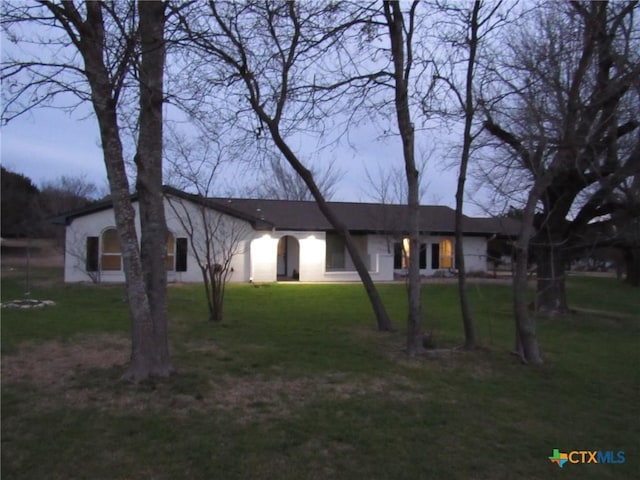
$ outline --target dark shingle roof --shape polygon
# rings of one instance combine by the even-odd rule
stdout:
[[[173,195],[197,203],[201,202],[209,207],[226,214],[249,221],[256,229],[267,229],[309,231],[329,231],[334,230],[320,210],[315,202],[309,201],[221,198],[203,198],[169,187],[164,187],[165,194]],[[407,206],[366,203],[340,202],[328,202],[330,206],[342,222],[353,232],[370,233],[407,233]],[[443,206],[421,206],[419,213],[419,230],[424,234],[454,234],[455,211],[449,207]],[[517,236],[519,223],[509,218],[475,218],[465,216],[463,220],[463,232],[467,235],[494,236]],[[68,224],[75,218],[111,208],[111,201],[102,201],[88,207],[61,215],[55,219],[59,223]],[[132,202],[137,200],[137,194],[131,196]]]
[[[305,201],[215,198],[214,201],[249,215],[257,217],[273,225],[280,230],[332,230],[331,226],[322,213],[315,202]],[[390,205],[366,203],[336,202],[329,202],[329,205],[349,230],[356,232],[372,232],[383,233],[407,231],[407,205]],[[424,233],[454,233],[455,211],[447,206],[421,206],[419,213],[419,230]],[[511,221],[505,223],[496,218],[473,218],[464,216],[463,229],[466,234],[486,235],[499,234],[514,235],[517,231]]]

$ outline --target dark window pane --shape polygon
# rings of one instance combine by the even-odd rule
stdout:
[[[399,269],[403,268],[403,254],[402,247],[400,243],[394,243],[394,269]]]
[[[87,237],[86,244],[86,272],[93,272],[98,271],[99,265],[99,237]]]
[[[187,238],[176,238],[175,271],[182,272],[187,272],[187,257],[188,245]]]
[[[439,269],[439,263],[440,251],[439,244],[435,243],[433,244],[432,245],[431,268],[434,269]]]
[[[344,240],[340,235],[328,233],[326,236],[326,269],[345,269],[345,245]]]

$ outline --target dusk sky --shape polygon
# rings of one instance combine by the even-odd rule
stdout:
[[[0,127],[1,163],[5,168],[26,175],[38,185],[54,180],[63,175],[84,176],[102,191],[106,190],[107,180],[100,147],[98,127],[90,107],[87,103],[72,113],[49,107],[35,109]],[[332,200],[349,201],[373,201],[377,200],[366,194],[372,190],[367,185],[365,166],[372,172],[377,172],[380,164],[384,169],[392,167],[404,172],[400,136],[387,138],[384,142],[377,139],[381,128],[362,124],[349,129],[349,145],[345,142],[333,149],[327,149],[317,156],[313,151],[316,139],[302,145],[304,157],[313,156],[318,163],[335,159],[335,164],[344,174]],[[454,140],[443,127],[442,131],[416,132],[416,155],[425,150],[431,150],[434,143],[436,148],[424,174],[424,187],[423,203],[455,206],[455,194],[457,170],[455,156],[448,145]],[[474,185],[468,180],[468,198],[464,212],[471,215],[485,215],[484,211],[472,203]],[[238,178],[245,181],[251,175],[239,175],[233,171],[224,182],[236,191],[242,191],[243,185],[237,185]],[[3,58],[6,49],[17,47],[0,37]],[[249,181],[256,181],[257,176]]]
[[[107,180],[99,142],[97,125],[93,117],[82,119],[77,115],[70,117],[67,113],[50,108],[39,109],[13,120],[2,128],[2,164],[5,168],[28,176],[38,185],[55,179],[63,175],[86,175],[87,179],[101,187]]]
[[[106,185],[106,175],[101,152],[97,125],[93,116],[78,112],[71,114],[51,108],[40,108],[13,120],[1,128],[1,152],[2,164],[5,168],[28,176],[38,185],[54,180],[62,175],[84,176],[101,188]],[[357,135],[351,137],[351,146],[342,146],[327,155],[336,158],[336,166],[346,173],[340,182],[334,200],[351,201],[372,201],[366,196],[367,188],[364,168],[365,162],[375,172],[378,164],[387,165],[391,162],[398,168],[403,168],[402,164],[399,138],[388,139],[384,142],[375,140],[375,133],[365,128],[359,130]],[[433,155],[426,174],[428,184],[424,198],[424,203],[438,203],[454,207],[455,179],[456,171],[447,171],[443,157],[448,153],[444,150],[442,155]],[[478,214],[482,213],[469,203],[467,213]]]

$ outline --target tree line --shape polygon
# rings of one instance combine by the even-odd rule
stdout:
[[[46,182],[38,187],[26,176],[0,166],[1,191],[1,231],[3,237],[14,238],[19,237],[42,238],[54,238],[62,243],[64,232],[52,223],[53,217],[62,213],[83,208],[100,199],[104,199],[97,186],[82,176],[62,176],[55,180]]]
[[[477,343],[466,290],[461,234],[467,175],[473,175],[495,199],[494,204],[521,208],[520,231],[514,246],[516,262],[513,295],[517,351],[524,362],[538,366],[543,360],[526,298],[528,261],[532,252],[538,267],[535,309],[550,315],[566,312],[565,265],[572,252],[596,241],[617,245],[625,251],[630,279],[637,282],[640,260],[638,225],[640,198],[639,59],[637,2],[518,2],[477,0],[469,3],[440,0],[420,2],[192,2],[41,2],[32,5],[4,2],[2,24],[12,42],[41,42],[41,51],[22,50],[7,57],[1,72],[6,85],[5,121],[32,108],[63,99],[65,109],[90,101],[97,118],[123,255],[133,332],[132,362],[126,377],[136,380],[172,372],[166,339],[165,225],[162,192],[165,110],[176,109],[189,119],[189,127],[210,139],[232,158],[258,159],[274,155],[298,175],[334,230],[342,236],[370,299],[379,331],[395,329],[350,234],[331,209],[301,147],[301,139],[324,148],[344,140],[350,128],[369,121],[387,136],[398,139],[398,156],[403,159],[408,221],[401,232],[409,238],[407,353],[415,356],[423,351],[424,312],[417,252],[419,248],[418,214],[420,178],[429,174],[416,159],[416,142],[428,142],[435,124],[460,133],[457,141],[456,252],[465,346],[472,349]],[[140,203],[141,232],[134,231],[127,172],[132,172]],[[32,35],[37,25],[47,28],[38,36]]]

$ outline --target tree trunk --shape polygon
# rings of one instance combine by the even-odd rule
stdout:
[[[472,140],[471,130],[474,116],[473,91],[473,79],[478,39],[478,18],[481,2],[476,0],[472,12],[472,16],[470,21],[469,56],[466,75],[464,108],[465,122],[463,137],[463,146],[456,193],[455,228],[455,247],[456,267],[458,271],[458,288],[465,339],[464,348],[469,349],[476,347],[476,341],[474,325],[468,300],[466,285],[466,270],[464,254],[463,231],[463,211],[465,184]]]
[[[544,242],[547,244],[539,245],[536,249],[537,271],[537,287],[535,307],[537,312],[550,316],[554,316],[568,312],[565,283],[565,264],[561,247],[555,246],[553,242]]]
[[[139,1],[138,6],[140,18],[141,62],[139,71],[140,95],[139,132],[137,153],[135,159],[137,170],[137,180],[136,185],[139,196],[139,203],[141,234],[141,260],[143,268],[145,291],[149,301],[150,313],[149,321],[135,324],[132,330],[133,353],[126,378],[136,381],[151,376],[168,376],[173,369],[170,361],[167,334],[166,290],[167,286],[166,263],[166,250],[167,234],[162,187],[163,101],[164,43],[164,3]]]
[[[409,54],[405,64],[403,15],[399,2],[384,2],[384,9],[391,42],[391,54],[394,65],[394,78],[395,106],[398,125],[402,141],[403,153],[408,191],[407,202],[407,228],[410,240],[409,255],[409,272],[407,342],[407,353],[411,356],[419,354],[423,351],[424,337],[422,329],[421,281],[419,263],[419,174],[415,162],[414,131],[409,108],[407,80],[411,65],[411,59]],[[412,7],[410,16],[415,12]]]
[[[455,249],[456,267],[458,271],[458,289],[463,326],[465,339],[464,349],[472,349],[476,347],[476,340],[474,324],[468,299],[466,284],[466,271],[464,255],[462,228],[462,215],[460,215],[460,220],[458,220],[458,204],[456,207],[456,226]]]
[[[214,287],[214,299],[213,320],[218,323],[223,321],[224,316],[223,305],[223,296],[222,285],[216,284]]]
[[[625,282],[632,286],[636,287],[640,286],[640,248],[626,248],[624,252],[624,257],[626,269],[626,277]]]
[[[543,363],[538,344],[535,328],[535,319],[529,316],[527,300],[527,281],[528,249],[533,230],[533,222],[537,201],[544,186],[543,181],[539,180],[529,193],[527,203],[523,212],[519,234],[514,246],[515,256],[515,264],[513,284],[514,298],[513,306],[516,331],[516,350],[524,363],[532,365],[539,365]]]
[[[316,184],[310,171],[304,167],[282,137],[275,122],[266,115],[259,105],[253,103],[253,108],[268,127],[275,144],[289,163],[304,181],[314,198],[320,210],[339,235],[344,238],[346,248],[361,279],[375,315],[379,331],[394,331],[394,328],[366,266],[362,259],[350,233],[346,227],[337,217],[329,206]]]
[[[166,343],[166,330],[155,329],[151,303],[147,290],[147,275],[143,266],[135,224],[135,213],[130,200],[129,189],[117,116],[117,102],[112,95],[112,86],[109,75],[103,61],[103,53],[105,48],[104,29],[101,3],[90,2],[86,4],[87,20],[82,34],[81,53],[84,59],[87,78],[91,88],[92,102],[99,126],[105,165],[113,204],[116,225],[122,253],[123,266],[126,282],[126,289],[132,327],[131,364],[124,377],[135,382],[157,375],[167,375],[170,369],[168,363],[168,349],[166,359],[163,351],[160,359],[157,353],[157,339],[164,334]]]
[[[535,328],[535,321],[529,316],[528,307],[526,299],[527,287],[527,264],[528,250],[520,238],[515,248],[516,264],[514,274],[514,314],[516,326],[516,350],[520,356],[523,362],[532,365],[540,365],[543,363],[538,344]]]
[[[141,258],[135,226],[135,212],[130,200],[129,187],[124,165],[121,142],[119,137],[115,109],[104,109],[96,108],[97,119],[100,126],[102,144],[104,157],[113,205],[116,225],[122,254],[123,266],[126,282],[126,290],[132,328],[132,338],[145,338],[144,332],[149,330],[152,323],[150,306],[146,291]],[[137,365],[135,376],[127,372],[127,378],[137,381],[146,378],[142,371],[146,370],[137,359],[143,359],[147,348],[136,341],[132,341],[131,364]]]

